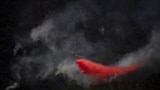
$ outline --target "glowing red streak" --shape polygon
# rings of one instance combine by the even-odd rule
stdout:
[[[96,63],[86,59],[78,59],[77,61],[76,59],[76,64],[77,64],[79,68],[82,73],[90,76],[93,76],[99,79],[103,79],[114,75],[116,74],[117,75],[121,75],[125,74],[129,72],[132,72],[136,70],[141,66],[145,64],[143,63],[137,64],[125,67],[109,66],[105,66],[101,64]]]

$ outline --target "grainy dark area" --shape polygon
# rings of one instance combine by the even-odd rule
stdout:
[[[2,0],[0,4],[1,9],[0,22],[0,89],[4,90],[15,82],[18,83],[18,87],[8,90],[107,90],[158,90],[160,78],[160,72],[159,68],[160,62],[160,42],[160,34],[152,34],[155,32],[160,33],[160,0]],[[65,60],[72,62],[77,58],[71,54],[72,50],[79,54],[92,60],[107,65],[116,63],[125,55],[136,51],[150,44],[150,40],[155,36],[156,43],[153,43],[149,48],[153,46],[153,53],[143,56],[152,60],[151,66],[147,66],[141,70],[127,75],[111,82],[85,87],[77,82],[81,81],[80,76],[77,76],[76,70],[68,73],[61,71],[61,65],[66,65]],[[60,71],[61,74],[55,75],[55,71]],[[69,75],[76,80],[70,80]]]

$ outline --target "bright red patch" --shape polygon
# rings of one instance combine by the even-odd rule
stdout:
[[[76,59],[76,64],[77,64],[81,72],[81,73],[91,76],[95,77],[99,79],[102,79],[116,75],[121,75],[125,74],[129,72],[132,72],[136,70],[141,66],[145,64],[143,63],[137,64],[126,67],[109,66],[105,66],[101,64],[93,62],[89,60],[85,59],[78,59],[77,61]]]

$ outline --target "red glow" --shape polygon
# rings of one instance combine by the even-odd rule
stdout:
[[[91,76],[95,77],[99,79],[102,79],[110,77],[114,75],[123,75],[129,72],[132,72],[136,70],[141,66],[145,64],[143,63],[141,63],[125,67],[111,66],[105,66],[101,64],[93,62],[89,60],[85,59],[78,59],[77,61],[76,59],[76,64],[77,64],[81,72],[81,73]]]

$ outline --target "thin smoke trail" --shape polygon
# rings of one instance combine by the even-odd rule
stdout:
[[[17,83],[12,83],[14,84],[9,86],[4,90],[11,90],[16,88],[20,85]]]
[[[160,32],[158,31],[152,31],[152,36],[148,44],[142,48],[134,52],[128,53],[130,54],[126,54],[118,63],[115,63],[120,66],[127,66],[144,60],[150,60],[148,61],[152,62],[152,60],[155,56],[159,56],[160,54],[160,46],[159,48],[160,42],[159,44],[160,40]]]

